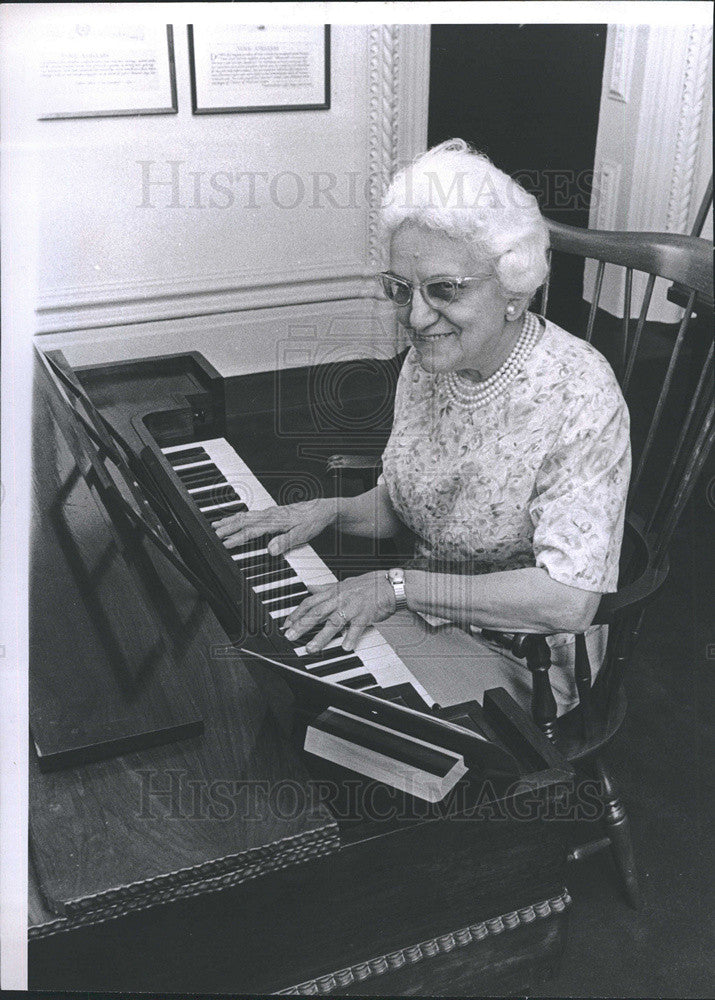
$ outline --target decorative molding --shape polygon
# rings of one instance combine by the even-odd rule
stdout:
[[[687,36],[687,29],[671,26],[651,26],[648,32],[644,71],[644,83],[638,110],[638,125],[630,184],[627,221],[624,228],[633,231],[663,231],[672,164],[672,153],[675,143],[676,124],[682,85],[685,44]]]
[[[595,216],[595,229],[613,230],[617,228],[617,213],[622,165],[603,158],[599,163],[596,172],[596,176],[598,180],[598,192]]]
[[[478,942],[491,935],[497,935],[565,911],[572,901],[567,889],[558,896],[460,929],[339,970],[279,991],[276,995],[334,995],[349,986],[434,957]]]
[[[141,295],[139,290],[122,284],[104,286],[98,295],[92,288],[92,299],[81,298],[81,290],[71,289],[57,296],[44,296],[37,312],[37,334],[49,334],[122,325],[246,311],[354,299],[374,299],[378,297],[372,273],[341,274],[297,280],[286,275],[275,276],[268,282],[251,284],[243,287],[207,288],[203,282],[187,283],[183,289],[175,282],[148,282],[148,294]]]
[[[625,104],[629,103],[637,32],[637,27],[623,24],[614,25],[614,37],[608,98]]]
[[[709,90],[709,71],[712,52],[712,26],[691,26],[688,37],[677,130],[676,148],[670,183],[666,221],[666,232],[686,233],[693,194],[696,165],[703,130],[704,110]]]
[[[225,377],[336,360],[393,356],[400,349],[395,333],[394,309],[384,300],[359,298],[232,312],[189,316],[146,322],[127,322],[122,324],[47,333],[37,338],[44,350],[62,349],[72,365],[97,364],[194,350],[198,345],[209,362]]]
[[[398,104],[398,146],[397,167],[409,163],[427,147],[430,70],[431,32],[429,25],[400,25],[400,70],[397,82]]]
[[[166,874],[70,901],[65,904],[66,915],[41,925],[29,928],[29,937],[33,939],[51,936],[62,931],[82,926],[99,924],[135,911],[232,887],[281,869],[292,867],[339,850],[341,846],[336,826],[332,824],[287,838],[276,843]]]
[[[398,94],[398,84],[400,67],[399,48],[399,37],[400,27],[396,25],[370,26],[368,40],[369,64],[369,128],[368,181],[369,199],[368,222],[368,256],[370,264],[378,271],[382,263],[383,253],[379,238],[379,211],[382,197],[390,178],[397,168],[399,99]]]
[[[143,298],[150,299],[199,296],[212,293],[229,293],[233,291],[269,288],[278,285],[296,285],[359,278],[369,272],[357,262],[350,262],[337,272],[333,261],[325,260],[306,267],[293,267],[289,270],[271,270],[267,277],[267,271],[258,269],[205,272],[199,276],[193,274],[173,275],[169,278],[153,278],[93,283],[88,289],[86,285],[70,285],[44,292],[38,298],[38,311],[44,312],[65,308],[69,305],[79,308],[110,303],[129,302]]]

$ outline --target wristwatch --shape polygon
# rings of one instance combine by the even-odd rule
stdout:
[[[386,576],[394,591],[396,603],[395,611],[403,610],[407,608],[407,601],[405,593],[405,579],[404,570],[400,568],[392,568],[387,572]]]

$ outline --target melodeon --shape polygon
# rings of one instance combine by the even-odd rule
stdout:
[[[31,589],[30,984],[31,989],[254,993],[467,995],[526,991],[551,973],[564,946],[568,903],[564,829],[554,802],[572,785],[572,769],[503,689],[488,692],[483,702],[439,707],[410,666],[418,646],[449,666],[450,638],[411,618],[399,644],[371,627],[350,654],[336,641],[316,656],[284,637],[279,624],[312,586],[377,566],[386,555],[373,542],[341,541],[331,531],[283,557],[270,557],[263,537],[229,552],[213,530],[220,515],[328,493],[334,486],[325,463],[330,453],[366,442],[379,449],[389,433],[389,391],[394,390],[398,362],[366,361],[223,378],[197,353],[72,369],[59,351],[37,356]],[[402,778],[391,783],[373,762],[396,761]],[[435,794],[415,793],[418,770]],[[343,386],[330,405],[319,386]]]

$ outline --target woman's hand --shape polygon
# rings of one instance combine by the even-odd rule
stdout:
[[[307,650],[312,653],[320,650],[332,639],[347,627],[347,632],[342,644],[344,649],[350,650],[354,648],[361,634],[368,625],[384,620],[394,613],[396,601],[393,589],[384,572],[377,571],[349,578],[339,583],[325,585],[313,588],[313,593],[308,597],[289,615],[284,624],[286,638],[293,643],[306,632],[323,622],[323,629],[307,644]]]
[[[337,508],[335,499],[318,498],[285,506],[277,506],[258,511],[252,511],[235,514],[220,521],[216,527],[216,533],[226,547],[230,549],[266,534],[272,536],[268,549],[271,555],[277,555],[298,547],[316,536],[337,519]]]

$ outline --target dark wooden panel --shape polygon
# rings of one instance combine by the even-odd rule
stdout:
[[[239,886],[197,899],[188,899],[101,925],[70,931],[71,947],[54,938],[36,945],[35,985],[50,988],[155,990],[160,991],[266,992],[309,980],[472,924],[560,896],[563,890],[564,862],[561,822],[521,822],[488,808],[470,817],[456,815],[446,822],[408,823],[383,835],[374,835],[287,871],[274,871]],[[111,966],[97,960],[102,954],[112,956]],[[507,949],[500,959],[508,965]],[[471,958],[478,964],[479,948]]]
[[[261,869],[336,843],[336,826],[322,806],[298,816],[277,814],[266,801],[262,812],[243,822],[221,822],[209,814],[193,815],[190,780],[206,791],[220,781],[237,783],[247,790],[260,781],[273,788],[286,781],[301,787],[309,780],[302,763],[281,736],[267,703],[239,661],[228,664],[214,653],[228,641],[210,609],[165,558],[136,547],[137,570],[151,596],[151,615],[137,597],[137,583],[124,565],[96,505],[80,478],[66,494],[62,517],[66,530],[58,533],[58,519],[48,509],[67,480],[67,457],[62,440],[45,411],[39,408],[35,469],[37,498],[31,609],[33,667],[31,681],[31,718],[47,720],[55,708],[56,730],[81,741],[127,730],[128,712],[158,728],[178,709],[204,719],[205,735],[51,773],[40,773],[37,755],[31,754],[30,811],[31,842],[41,893],[51,912],[62,914],[161,892],[161,877],[173,872],[172,885],[183,889],[209,872],[237,875],[250,863]],[[178,779],[182,786],[182,801],[154,795],[148,812],[141,803],[148,781],[159,791]],[[74,712],[72,724],[59,711],[60,703]]]
[[[203,725],[188,684],[177,685],[169,643],[138,593],[137,585],[84,479],[77,473],[74,460],[40,397],[35,408],[34,463],[34,507],[31,570],[30,663],[30,723],[37,751],[43,767],[63,766],[166,740],[196,736]]]

